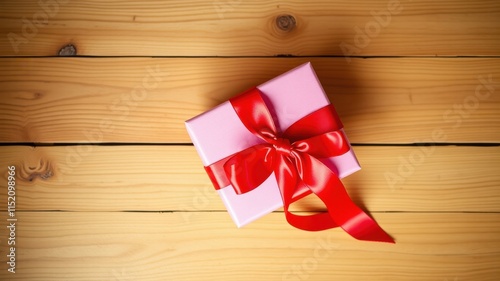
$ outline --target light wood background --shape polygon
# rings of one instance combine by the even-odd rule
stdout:
[[[440,281],[497,280],[500,275],[500,1],[488,0],[269,1],[231,0],[207,1],[137,1],[6,0],[0,2],[0,280],[13,280],[297,280],[433,280]],[[363,169],[343,180],[355,202],[367,210],[398,243],[394,245],[356,241],[338,229],[312,233],[300,231],[288,226],[280,210],[237,230],[213,189],[184,128],[184,121],[217,105],[253,85],[257,85],[306,61],[311,61],[327,93],[337,109]],[[16,165],[16,274],[8,273],[7,166]],[[296,212],[321,211],[321,205],[308,198],[293,205]]]

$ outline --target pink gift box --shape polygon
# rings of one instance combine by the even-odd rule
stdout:
[[[310,63],[305,63],[257,87],[262,93],[267,106],[274,118],[277,129],[283,132],[296,121],[317,110],[330,104],[328,99]],[[187,121],[186,127],[196,149],[202,160],[204,166],[208,166],[218,161],[245,149],[264,142],[248,131],[239,119],[230,102],[226,101],[220,105]],[[239,228],[283,206],[281,195],[273,173],[269,178],[258,187],[248,193],[237,195],[231,185],[217,190],[232,218]],[[345,177],[359,170],[360,166],[351,148],[347,153],[335,157],[319,159],[324,163],[341,178]]]

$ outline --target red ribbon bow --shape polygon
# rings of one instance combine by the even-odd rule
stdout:
[[[254,88],[230,100],[233,107],[241,121],[250,132],[264,141],[264,142],[234,154],[209,166],[205,167],[216,188],[222,188],[231,184],[235,190],[237,194],[243,194],[256,188],[274,172],[283,199],[284,211],[287,221],[293,226],[300,229],[311,231],[323,230],[339,226],[356,239],[394,243],[393,239],[370,217],[357,206],[351,200],[338,176],[318,159],[326,158],[345,154],[350,148],[348,142],[341,131],[342,125],[331,105],[322,108],[301,119],[288,128],[281,136],[278,132],[271,115],[258,89]],[[317,195],[327,207],[327,212],[305,216],[300,216],[289,212],[289,204],[312,192]],[[311,191],[304,192],[304,188]]]

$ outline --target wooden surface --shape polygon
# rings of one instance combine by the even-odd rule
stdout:
[[[55,56],[65,44],[75,44],[79,55],[100,56],[256,56],[297,55],[304,56],[345,55],[344,49],[352,50],[354,55],[366,56],[379,55],[414,55],[437,56],[478,55],[485,56],[498,55],[500,44],[500,3],[495,0],[452,0],[446,1],[420,0],[396,0],[376,1],[360,0],[348,1],[259,1],[225,0],[215,1],[183,0],[163,1],[159,0],[95,1],[46,0],[41,3],[53,2],[61,4],[46,8],[46,17],[39,11],[44,11],[38,0],[24,0],[21,4],[17,1],[3,1],[0,5],[0,33],[7,35],[11,33],[17,34],[23,38],[12,37],[17,44],[13,47],[8,37],[0,36],[0,56]],[[279,15],[292,15],[295,19],[295,28],[289,31],[278,28],[275,23]],[[361,37],[364,32],[368,37],[364,43]],[[378,28],[369,22],[379,23]],[[23,23],[26,31],[23,37]],[[348,48],[346,44],[356,48]]]
[[[498,275],[498,261],[500,257],[500,215],[492,213],[472,214],[390,213],[374,214],[374,218],[398,239],[398,244],[362,243],[353,239],[341,231],[313,232],[297,231],[283,222],[283,213],[273,213],[256,222],[250,227],[238,229],[227,218],[227,214],[218,212],[199,212],[186,217],[180,212],[158,213],[74,212],[23,212],[18,216],[22,227],[19,231],[19,271],[16,276],[41,280],[251,280],[257,278],[267,280],[329,280],[333,277],[343,280],[492,280]]]
[[[500,265],[500,1],[409,1],[191,1],[102,1],[1,1],[0,11],[0,280],[278,280],[432,280],[441,281],[498,280]],[[335,104],[363,169],[343,180],[353,200],[365,209],[397,240],[395,245],[357,241],[338,229],[313,233],[296,230],[287,224],[281,209],[240,229],[236,228],[209,181],[182,122],[217,105],[253,85],[257,85],[306,61],[311,61],[331,101]],[[8,166],[16,166],[16,274],[8,272],[9,237],[8,204]],[[295,212],[322,211],[322,206],[312,197],[292,205]]]
[[[221,103],[237,93],[264,82],[306,61],[311,61],[332,101],[338,110],[350,140],[355,143],[404,143],[429,142],[433,129],[443,129],[447,139],[433,142],[485,142],[498,143],[500,139],[500,97],[496,92],[486,97],[489,92],[486,87],[480,89],[476,104],[470,98],[476,97],[476,88],[491,77],[490,88],[500,88],[500,71],[500,58],[422,59],[414,58],[396,59],[392,58],[352,59],[350,63],[341,58],[246,58],[242,59],[200,58],[110,58],[91,59],[76,58],[10,58],[0,60],[0,69],[3,95],[0,118],[7,120],[0,125],[0,139],[7,142],[107,142],[190,143],[184,121]],[[142,87],[145,78],[151,87]]]

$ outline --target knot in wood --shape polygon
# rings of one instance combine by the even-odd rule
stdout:
[[[276,18],[276,24],[279,29],[283,31],[290,31],[294,29],[296,25],[296,21],[294,17],[291,15],[287,15],[289,14],[285,15],[281,15]]]
[[[63,47],[62,47],[58,53],[59,56],[76,56],[77,51],[75,46],[73,44],[69,44]]]
[[[39,159],[39,162],[34,165],[26,163],[24,163],[20,172],[20,178],[27,181],[33,181],[37,178],[39,178],[43,180],[46,180],[50,178],[54,175],[52,168],[49,162],[43,159]]]

